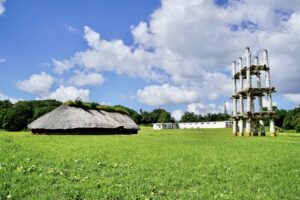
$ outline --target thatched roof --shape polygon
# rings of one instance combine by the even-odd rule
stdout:
[[[114,112],[110,112],[99,110],[89,109],[87,110],[82,108],[72,107],[67,105],[63,105],[46,114],[34,121],[30,124],[28,126],[29,129],[37,129],[60,130],[74,129],[91,128],[96,128],[113,129],[117,128],[122,127],[126,129],[138,130],[140,128],[137,125],[128,115],[120,113]]]

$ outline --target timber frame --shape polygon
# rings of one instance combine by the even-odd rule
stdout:
[[[232,93],[233,107],[232,120],[233,118],[233,135],[235,136],[239,135],[240,136],[265,136],[266,134],[263,120],[267,119],[269,120],[271,136],[276,136],[274,120],[274,116],[277,114],[273,111],[272,102],[272,93],[276,92],[274,87],[271,86],[270,76],[270,72],[268,56],[268,51],[266,50],[263,51],[264,64],[259,64],[259,58],[255,57],[254,65],[251,61],[251,54],[250,49],[248,46],[246,49],[246,64],[244,67],[242,57],[238,58],[238,62],[234,61],[232,65],[232,71],[233,89]],[[263,111],[263,98],[266,97],[267,107],[267,111]],[[265,84],[262,88],[261,74],[264,73],[265,77]],[[255,111],[255,105],[254,100],[258,99],[257,100],[258,109]],[[256,85],[254,88],[252,81],[253,78],[256,78]],[[244,99],[246,102],[246,111],[244,108]],[[237,62],[239,65],[239,69],[237,72]],[[239,112],[237,112],[238,104],[239,101]],[[239,81],[239,89],[236,87]],[[244,80],[246,84],[244,88]]]

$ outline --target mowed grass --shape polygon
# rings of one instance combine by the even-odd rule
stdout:
[[[230,129],[167,130],[155,131],[148,127],[143,127],[138,135],[82,136],[62,136],[32,135],[28,132],[9,133],[5,132],[0,132],[0,197],[14,199],[300,199],[300,138],[298,133],[287,133],[275,138],[269,137],[232,137]]]

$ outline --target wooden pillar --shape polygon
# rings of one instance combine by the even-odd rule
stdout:
[[[244,110],[244,102],[242,94],[240,94],[240,110],[239,127],[239,136],[243,136],[244,134],[244,122],[243,118]],[[243,87],[243,77],[242,72],[243,66],[242,59],[240,56],[239,61],[239,65],[240,77],[239,75],[240,83],[240,90],[241,92],[244,88]]]
[[[249,115],[251,112],[251,108],[252,100],[250,92],[251,86],[252,88],[251,79],[251,68],[250,70],[251,64],[251,55],[249,47],[247,47],[246,50],[246,65],[247,69],[246,73],[247,81],[247,87],[248,91],[247,96],[247,111],[246,128],[246,136],[251,136],[251,116]]]
[[[267,93],[267,97],[268,106],[267,104],[268,111],[269,113],[273,112],[272,101],[271,84],[270,76],[269,65],[268,54],[267,50],[264,50],[264,58],[265,64],[268,69],[266,71],[266,87],[270,89]],[[273,117],[271,117],[270,121],[269,119],[270,126],[270,130],[271,136],[276,136],[275,125]]]
[[[259,131],[261,136],[265,136],[265,132],[264,123],[263,119],[259,119]],[[263,111],[263,109],[262,96],[258,96],[258,108],[260,113],[264,112]],[[260,72],[258,72],[257,76],[256,74],[257,86],[259,88],[261,88],[261,81]],[[258,67],[259,65],[259,59],[257,56],[255,59],[255,63]]]
[[[232,129],[233,136],[237,136],[237,100],[235,94],[236,96],[237,91],[236,76],[235,78],[236,72],[236,63],[235,60],[232,64],[232,70],[233,86],[233,115],[233,131]],[[224,105],[225,107],[226,105],[226,101]]]
[[[257,120],[253,120],[252,118],[251,125],[251,135],[254,136],[258,136],[257,123],[256,124]],[[255,113],[255,109],[254,98],[253,96],[251,99],[251,112],[254,113]]]

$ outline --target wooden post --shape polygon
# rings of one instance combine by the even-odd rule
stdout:
[[[249,89],[250,90],[251,86],[252,88],[251,81],[251,55],[249,47],[247,47],[246,50],[246,65],[247,69],[246,73],[247,81],[248,92],[247,97],[247,111],[246,128],[246,136],[251,136],[251,115],[250,117],[252,100]]]
[[[272,101],[271,84],[270,75],[269,67],[268,54],[267,50],[264,50],[264,58],[265,64],[268,69],[266,71],[266,87],[270,89],[267,93],[267,97],[268,103],[267,108],[268,106],[268,112],[271,114],[273,112]],[[275,125],[273,117],[271,117],[269,121],[270,125],[270,130],[271,136],[276,136]]]
[[[259,131],[261,136],[265,136],[265,132],[264,123],[262,119],[259,119]],[[258,96],[258,107],[260,114],[263,112],[263,109],[262,96]],[[261,88],[261,81],[260,72],[258,72],[256,76],[257,80],[257,87],[260,88]],[[256,66],[259,66],[259,58],[257,57],[255,57],[255,62]]]
[[[251,135],[254,136],[258,136],[258,133],[256,119],[254,122],[252,118],[251,125],[251,130],[252,128],[251,133]],[[251,113],[255,113],[255,109],[254,98],[253,96],[251,99]]]
[[[232,64],[232,70],[233,86],[233,115],[234,119],[233,120],[233,136],[237,136],[237,100],[235,96],[237,92],[237,88],[236,79],[235,74],[236,76],[236,63],[235,60]],[[225,107],[226,109],[226,101],[224,105]],[[224,111],[225,113],[225,108]]]
[[[244,122],[243,118],[244,110],[244,106],[243,97],[241,93],[240,95],[240,111],[239,128],[239,136],[243,136],[244,134]],[[240,83],[240,90],[241,92],[244,88],[243,87],[243,79],[242,72],[243,66],[242,59],[240,56],[239,61],[239,65],[240,77],[239,75]]]

